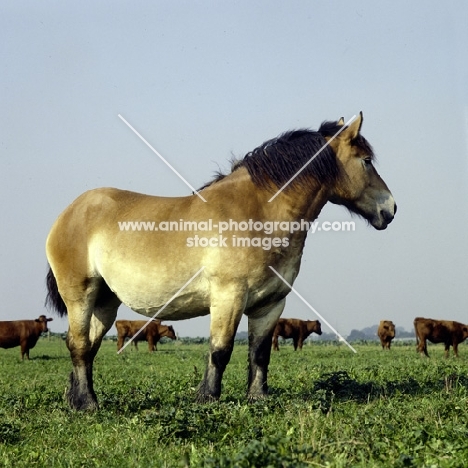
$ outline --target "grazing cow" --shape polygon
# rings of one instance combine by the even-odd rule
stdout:
[[[392,321],[385,320],[381,320],[378,328],[377,335],[379,336],[382,347],[382,349],[390,349],[391,345],[391,341],[395,338],[395,326]]]
[[[52,321],[52,318],[47,318],[43,315],[40,315],[38,319],[32,320],[4,321],[0,322],[0,347],[6,349],[21,346],[21,357],[23,361],[25,356],[29,361],[29,350],[35,346],[40,336],[43,332],[48,332],[47,322]]]
[[[445,357],[449,357],[449,349],[452,344],[455,357],[458,357],[458,344],[464,341],[468,336],[468,326],[459,322],[454,321],[429,319],[418,317],[414,319],[414,323],[417,346],[417,351],[423,355],[423,352],[428,358],[427,346],[426,339],[433,343],[444,343],[445,347]]]
[[[285,338],[293,338],[294,350],[301,349],[304,341],[313,331],[319,335],[322,334],[320,322],[318,320],[312,321],[309,320],[305,321],[298,319],[279,319],[275,328],[273,338],[273,349],[279,352],[278,341],[278,336]]]
[[[162,325],[159,320],[153,320],[146,325],[147,321],[143,320],[117,320],[115,324],[118,334],[118,341],[117,345],[118,351],[123,347],[126,337],[132,338],[136,349],[138,349],[137,344],[138,341],[147,341],[149,350],[151,352],[157,350],[157,343],[160,339],[160,338],[165,336],[174,340],[176,337],[173,327],[171,326]],[[138,333],[144,326],[145,328],[139,333]]]

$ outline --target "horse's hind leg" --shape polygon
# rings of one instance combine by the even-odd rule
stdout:
[[[285,298],[279,302],[273,305],[268,309],[263,309],[257,313],[250,315],[248,320],[249,340],[249,362],[248,385],[248,396],[249,400],[254,400],[266,396],[268,392],[267,379],[268,366],[270,361],[272,340],[272,336],[276,325],[285,305]]]
[[[108,296],[105,301],[99,301],[99,297],[93,294],[94,298],[86,297],[83,301],[67,302],[67,307],[69,319],[69,328],[67,336],[67,346],[70,352],[73,365],[73,370],[70,376],[70,386],[67,396],[70,406],[78,410],[93,410],[98,409],[97,399],[93,387],[93,362],[101,344],[102,338],[112,325],[115,320],[120,302],[115,296]]]

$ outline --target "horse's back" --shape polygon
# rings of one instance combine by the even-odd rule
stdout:
[[[58,265],[70,262],[79,269],[90,267],[93,245],[100,252],[107,249],[113,249],[118,243],[125,244],[128,248],[135,247],[144,238],[145,242],[154,243],[148,235],[135,231],[130,223],[152,221],[157,222],[168,219],[169,214],[176,208],[182,209],[188,205],[192,197],[159,197],[108,187],[89,190],[82,194],[71,203],[59,216],[52,227],[47,239],[46,248],[48,258],[55,275]]]

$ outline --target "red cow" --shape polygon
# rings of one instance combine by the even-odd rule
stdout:
[[[118,334],[118,341],[117,345],[118,351],[123,347],[126,338],[132,338],[136,349],[138,349],[137,344],[138,341],[147,341],[150,353],[158,349],[156,346],[160,338],[165,336],[174,340],[176,337],[173,327],[164,325],[161,324],[160,320],[153,320],[148,323],[144,320],[117,320],[115,324]],[[145,328],[140,332],[139,332],[144,326]]]
[[[429,319],[418,317],[414,319],[415,334],[416,332],[417,351],[428,356],[426,339],[433,343],[445,343],[445,357],[449,357],[449,349],[452,344],[454,355],[458,357],[458,344],[464,341],[468,336],[468,326],[459,322],[454,321]]]
[[[379,325],[377,333],[378,337],[379,336],[382,347],[382,349],[390,349],[391,345],[391,341],[395,338],[395,326],[392,321],[382,320]]]
[[[25,356],[29,361],[29,350],[35,346],[40,336],[44,332],[48,332],[47,322],[52,321],[52,318],[47,318],[43,315],[40,315],[38,319],[32,320],[4,321],[0,321],[0,347],[6,349],[21,346],[21,355],[23,361]]]
[[[298,319],[279,319],[274,331],[273,340],[273,349],[279,352],[278,341],[278,336],[285,338],[293,338],[294,350],[301,349],[304,341],[313,331],[319,335],[322,334],[320,322],[318,320],[312,321],[309,320],[305,321]]]

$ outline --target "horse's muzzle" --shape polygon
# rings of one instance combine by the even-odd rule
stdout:
[[[378,230],[383,230],[387,228],[387,227],[393,220],[397,210],[397,205],[395,204],[394,203],[393,212],[387,209],[381,209],[379,213],[379,222],[374,224],[375,223],[372,223],[373,227],[377,229]]]

